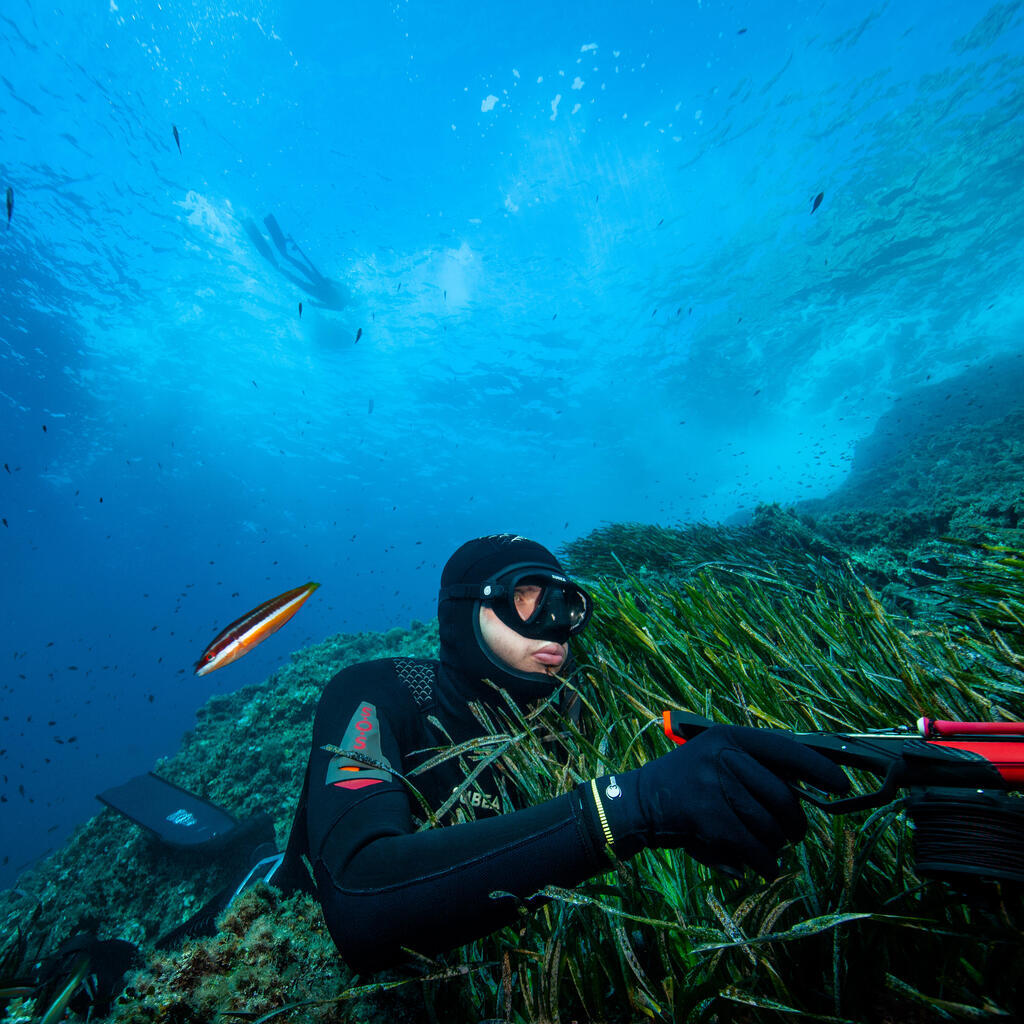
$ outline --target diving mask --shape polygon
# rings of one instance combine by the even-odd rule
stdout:
[[[523,564],[509,567],[494,578],[479,584],[455,584],[441,590],[441,598],[474,599],[492,609],[500,621],[519,634],[528,638],[563,643],[586,627],[592,612],[592,600],[583,589],[564,576],[545,567]]]

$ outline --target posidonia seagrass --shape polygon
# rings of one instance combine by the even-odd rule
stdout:
[[[546,909],[523,917],[521,930],[509,929],[462,951],[466,961],[505,965],[467,978],[459,997],[514,1020],[776,1020],[797,1016],[837,1020],[898,1019],[913,1003],[917,1019],[990,1019],[1019,1010],[1016,979],[1024,973],[1024,901],[1012,885],[990,886],[981,903],[965,900],[944,883],[916,876],[906,818],[899,804],[834,818],[810,808],[808,838],[784,854],[782,875],[769,885],[755,877],[726,881],[679,852],[648,851],[573,892],[549,891]],[[601,564],[617,570],[590,578],[598,612],[578,651],[583,712],[578,728],[559,719],[556,701],[524,719],[509,701],[506,722],[483,718],[492,733],[525,735],[499,760],[508,786],[525,802],[541,801],[602,772],[627,770],[670,749],[655,720],[663,708],[686,708],[723,722],[812,730],[856,730],[912,723],[922,715],[964,719],[1020,719],[1024,710],[1024,553],[949,544],[943,552],[950,573],[935,582],[941,617],[906,619],[885,608],[851,569],[806,552],[770,553],[733,546],[723,558],[694,572],[662,562],[657,575],[627,571],[611,557]],[[541,739],[560,730],[565,765]],[[651,548],[664,544],[664,531],[652,531]],[[877,782],[855,776],[855,791]]]

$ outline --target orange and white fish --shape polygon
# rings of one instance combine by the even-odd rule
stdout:
[[[281,594],[259,605],[225,628],[207,647],[195,667],[195,674],[199,677],[234,661],[246,654],[286,623],[320,584],[314,581]]]

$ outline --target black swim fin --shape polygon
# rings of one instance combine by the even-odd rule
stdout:
[[[100,801],[147,830],[162,842],[180,849],[198,849],[213,852],[244,844],[249,848],[271,841],[274,835],[273,820],[265,813],[243,821],[234,818],[229,812],[150,772],[135,777],[98,795]]]
[[[252,220],[247,219],[243,222],[246,231],[254,245],[262,256],[275,267],[277,267],[277,262],[273,252],[258,227]]]
[[[264,217],[264,223],[273,241],[282,255],[288,258],[287,241],[274,216],[271,214]]]
[[[50,1006],[48,1013],[52,1017],[54,1004],[60,999],[74,1012],[86,1018],[107,1014],[115,997],[124,989],[125,974],[140,963],[141,955],[138,946],[123,940],[99,940],[93,931],[78,932],[65,941],[56,952],[40,959],[36,966],[37,978],[33,996],[37,1006]],[[78,984],[69,989],[77,975]]]

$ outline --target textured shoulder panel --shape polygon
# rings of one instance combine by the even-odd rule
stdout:
[[[399,681],[405,685],[417,706],[422,711],[430,707],[433,702],[433,693],[436,680],[436,663],[428,660],[396,658],[393,662]]]

